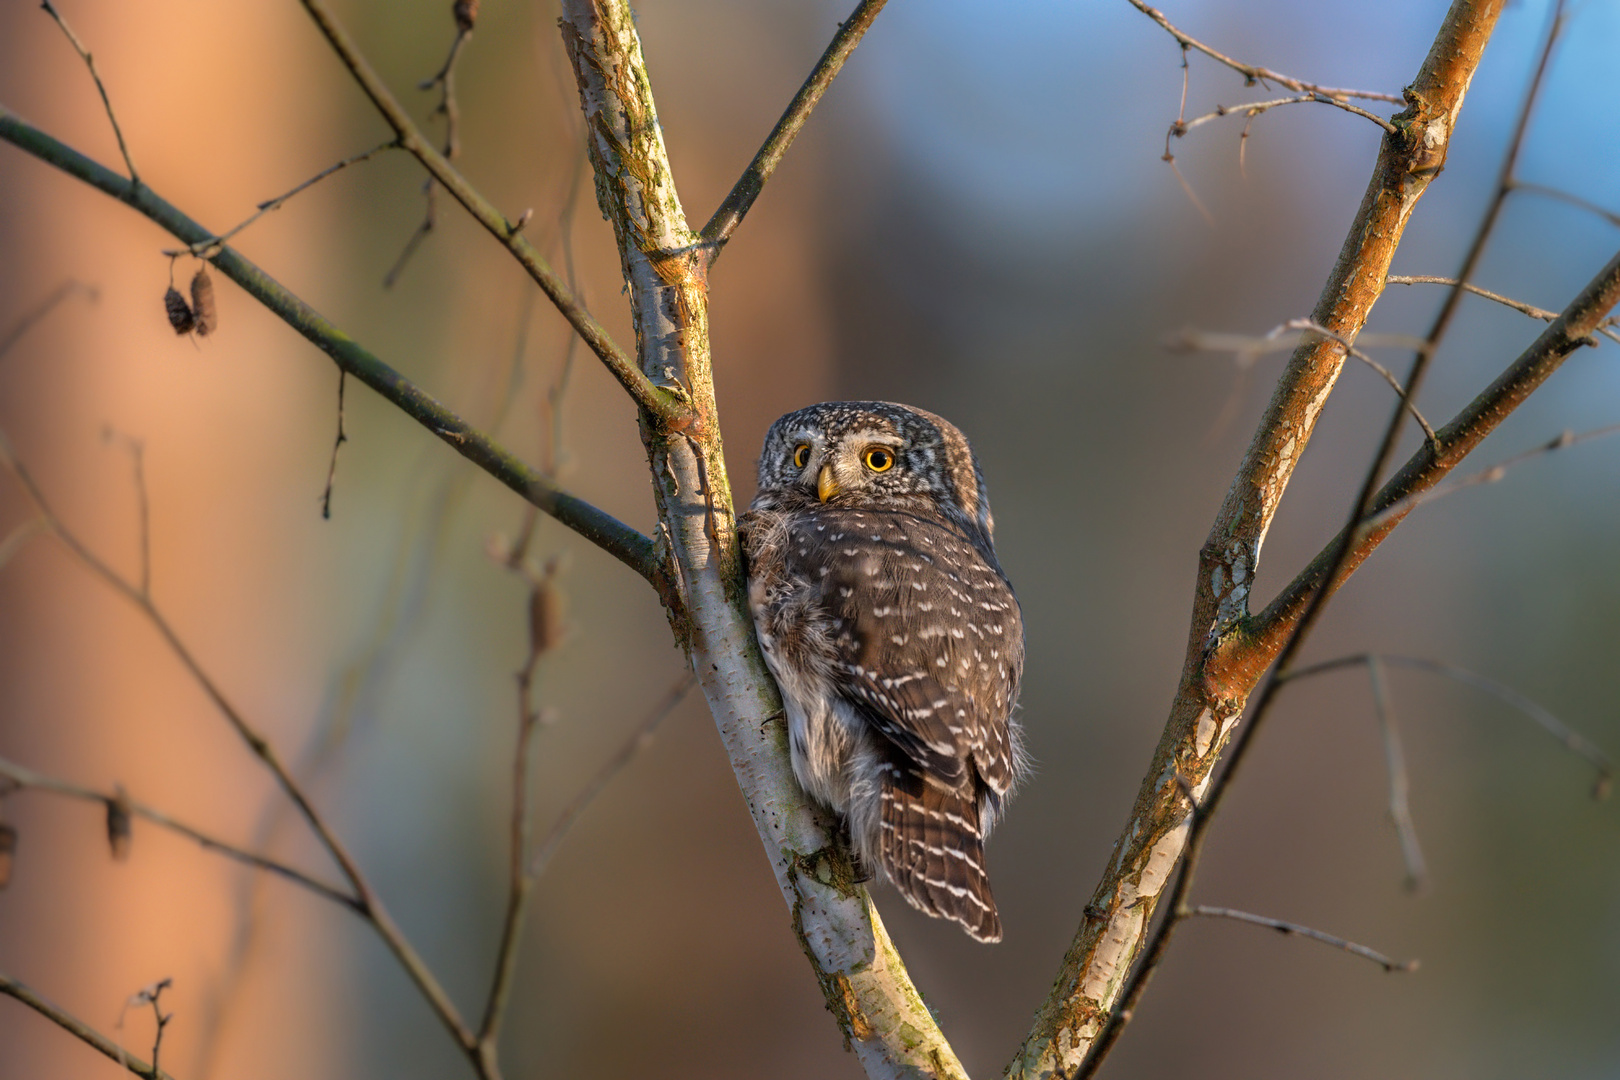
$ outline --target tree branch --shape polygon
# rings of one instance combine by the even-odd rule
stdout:
[[[1400,103],[1403,97],[1384,93],[1329,87],[1293,78],[1263,67],[1248,64],[1223,54],[1186,34],[1171,23],[1160,11],[1138,0],[1127,0],[1174,37],[1184,50],[1191,48],[1244,75],[1247,84],[1274,82],[1297,92],[1313,94],[1331,98],[1355,98]]]
[[[642,373],[584,308],[542,256],[520,233],[522,223],[513,223],[476,191],[428,140],[375,72],[348,34],[321,0],[301,0],[334,51],[397,137],[401,147],[413,155],[439,184],[449,191],[488,232],[507,247],[645,413],[676,431],[691,423],[691,408],[667,387],[659,386]]]
[[[707,266],[712,266],[772,175],[811,113],[888,0],[860,0],[853,13],[843,22],[814,68],[746,169],[701,232]]]
[[[599,206],[615,229],[644,371],[661,374],[687,388],[697,419],[679,434],[643,424],[660,516],[677,567],[686,615],[675,627],[706,697],[800,939],[828,1005],[869,1075],[963,1077],[963,1069],[910,980],[827,817],[811,805],[791,772],[780,700],[755,643],[715,403],[707,321],[707,285],[699,237],[686,223],[665,151],[644,59],[630,10],[624,0],[564,0],[561,29],[580,93]]]
[[[1230,908],[1200,905],[1189,908],[1187,914],[1191,916],[1222,918],[1268,928],[1292,936],[1301,936],[1330,946],[1380,965],[1386,972],[1401,973],[1416,971],[1419,965],[1417,961],[1398,961],[1366,946],[1302,925]]]
[[[330,357],[343,370],[361,380],[505,486],[629,566],[655,586],[668,604],[675,597],[650,539],[597,508],[559,488],[375,356],[229,246],[211,260],[218,269]],[[143,185],[137,188],[127,180],[44,133],[0,105],[0,138],[127,204],[187,244],[207,243],[214,235]]]
[[[477,1063],[477,1043],[450,998],[396,923],[348,850],[266,738],[248,722],[203,667],[149,595],[117,573],[84,544],[54,513],[40,488],[0,434],[0,463],[18,480],[49,530],[86,568],[135,605],[167,645],[174,656],[247,747],[269,771],[286,797],[296,808],[354,890],[354,908],[370,924],[460,1047]]]
[[[1240,665],[1251,671],[1265,653],[1290,633],[1334,561],[1332,557],[1349,535],[1346,557],[1325,591],[1331,596],[1419,502],[1414,497],[1432,489],[1560,366],[1567,357],[1588,342],[1591,334],[1620,300],[1620,257],[1618,253],[1536,340],[1495,381],[1437,433],[1437,444],[1426,444],[1375,494],[1367,518],[1354,528],[1343,529],[1246,629],[1248,657],[1233,656],[1229,670],[1236,674]]]
[[[1208,790],[1214,768],[1265,665],[1256,671],[1212,667],[1210,653],[1226,641],[1235,653],[1247,635],[1229,633],[1244,621],[1261,546],[1284,491],[1346,359],[1339,340],[1302,342],[1284,371],[1201,554],[1183,675],[1167,723],[1127,824],[1032,1029],[1007,1072],[1015,1077],[1047,1077],[1097,1065],[1120,1024],[1113,1008],[1120,1002],[1131,963],[1143,948],[1151,918],[1193,829],[1192,809]],[[1310,320],[1344,342],[1354,343],[1380,290],[1411,213],[1445,160],[1456,117],[1502,6],[1500,0],[1456,0],[1406,96],[1408,108],[1393,121],[1397,133],[1384,136],[1366,195]],[[1275,73],[1248,68],[1184,39],[1252,78],[1275,78]],[[1156,11],[1130,1],[1184,40]],[[1176,910],[1185,902],[1179,885]],[[1405,393],[1417,390],[1409,378]]]
[[[125,799],[129,813],[193,841],[203,847],[245,864],[281,877],[305,888],[317,895],[357,912],[361,907],[354,896],[288,865],[214,837],[181,822],[158,809],[137,801]],[[111,805],[118,797],[116,793],[109,794],[36,772],[0,757],[0,775],[21,789],[37,790],[103,805]]]

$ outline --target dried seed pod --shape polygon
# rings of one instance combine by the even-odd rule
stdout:
[[[164,296],[164,305],[169,322],[176,333],[182,335],[190,333],[195,327],[195,318],[192,310],[181,293],[170,285]]]
[[[8,823],[0,822],[0,889],[4,889],[9,883],[12,872],[14,853],[16,849],[18,836],[17,830]]]
[[[207,336],[217,329],[218,317],[212,280],[205,265],[196,271],[191,283],[191,305],[195,315],[195,327],[198,336]]]
[[[459,31],[463,33],[469,33],[473,30],[479,12],[480,0],[455,0],[453,11],[454,18]]]
[[[122,785],[117,785],[113,798],[106,800],[106,830],[112,857],[117,861],[126,861],[130,852],[132,836],[132,821],[130,800]]]

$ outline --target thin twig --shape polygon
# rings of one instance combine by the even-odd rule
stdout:
[[[649,713],[615,753],[562,811],[529,861],[529,872],[536,877],[542,874],[579,816],[622,769],[643,749],[650,743],[653,733],[696,684],[696,678],[688,671],[682,675],[653,710]]]
[[[25,985],[0,972],[0,993],[11,997],[36,1011],[131,1073],[149,1080],[174,1080],[171,1076],[152,1065],[127,1055],[115,1042],[64,1010],[50,1002]]]
[[[675,430],[690,424],[694,415],[690,405],[651,381],[632,358],[623,352],[511,221],[461,177],[451,164],[432,146],[321,0],[300,0],[336,54],[398,138],[403,149],[412,154],[444,188],[452,194],[490,234],[507,247],[635,401],[648,415]]]
[[[708,265],[712,265],[773,174],[785,154],[828,88],[885,4],[887,0],[862,0],[843,22],[814,68],[746,169],[701,232]]]
[[[98,73],[91,53],[83,44],[50,0],[42,0],[41,6],[58,25],[85,63],[103,102],[106,114],[114,131],[119,148],[125,162],[132,186],[139,188],[141,182],[123,134],[110,101],[108,93]]]
[[[337,426],[336,434],[329,461],[329,468],[321,503],[323,520],[329,520],[331,515],[331,503],[340,448],[348,441],[345,429],[345,394],[347,374],[346,370],[340,368],[338,385],[336,414]]]
[[[1427,878],[1426,865],[1410,810],[1409,793],[1409,775],[1406,767],[1403,749],[1379,656],[1369,655],[1366,660],[1369,683],[1381,732],[1389,789],[1389,813],[1398,837],[1406,873],[1406,888],[1413,893],[1421,890]]]
[[[214,265],[260,303],[329,356],[341,368],[350,372],[485,472],[636,571],[658,590],[663,603],[678,611],[681,600],[656,556],[652,540],[583,500],[561,490],[353,339],[229,246],[214,259]],[[135,189],[130,182],[0,107],[0,137],[62,171],[125,203],[188,244],[209,239],[212,233],[146,188]],[[663,393],[652,387],[654,402]],[[652,386],[634,369],[635,377]]]
[[[1565,431],[1553,439],[1466,476],[1436,484],[1426,490],[1415,492],[1397,500],[1362,521],[1358,533],[1371,534],[1389,522],[1398,519],[1418,507],[1466,488],[1497,482],[1504,478],[1509,470],[1529,460],[1585,442],[1620,434],[1620,423],[1579,433]]]
[[[351,910],[360,910],[355,897],[296,868],[207,834],[147,804],[131,799],[126,802],[131,814],[193,841],[205,848],[245,864],[281,877]],[[0,757],[0,774],[18,790],[34,790],[103,805],[113,802],[118,794],[99,791],[34,771]]]
[[[1343,668],[1376,662],[1386,665],[1400,666],[1442,676],[1485,693],[1508,705],[1535,723],[1571,752],[1589,762],[1598,773],[1593,792],[1594,799],[1606,798],[1611,786],[1613,762],[1602,749],[1566,724],[1547,709],[1519,692],[1465,668],[1426,658],[1392,654],[1355,654],[1301,667],[1287,674],[1281,681],[1291,682]]]
[[[1242,114],[1247,116],[1250,120],[1275,107],[1305,103],[1318,103],[1333,106],[1371,121],[1388,133],[1397,133],[1393,123],[1343,99],[1316,93],[1306,93],[1301,95],[1265,101],[1245,103],[1231,106],[1217,105],[1213,111],[1186,121],[1178,121],[1177,128],[1172,133],[1178,137],[1201,125],[1228,116]]]
[[[1620,216],[1599,204],[1554,187],[1515,179],[1511,181],[1512,189],[1540,195],[1570,204],[1602,218],[1615,227],[1620,228]]]
[[[1403,98],[1398,95],[1331,87],[1296,79],[1263,67],[1247,64],[1225,55],[1186,34],[1170,23],[1162,13],[1139,0],[1128,0],[1132,5],[1152,19],[1173,36],[1184,49],[1193,48],[1245,76],[1247,84],[1274,82],[1297,92],[1307,92],[1329,98],[1355,98],[1402,104]]]
[[[281,195],[257,204],[256,212],[223,234],[189,245],[183,249],[167,249],[162,253],[172,257],[187,254],[200,258],[211,259],[232,238],[253,224],[266,214],[279,209],[292,198],[326,178],[352,165],[364,162],[384,151],[399,148],[399,140],[395,138],[384,142],[375,147],[344,159],[328,167]]]
[[[459,27],[444,64],[436,74],[418,83],[418,89],[425,91],[440,87],[442,92],[439,102],[433,111],[434,116],[444,115],[446,123],[445,138],[441,152],[446,162],[453,162],[459,155],[459,106],[455,94],[454,68],[462,47],[471,34],[471,22]],[[422,187],[425,200],[424,217],[381,282],[384,289],[392,289],[421,244],[437,226],[437,185],[431,174]],[[516,227],[522,228],[521,220]]]
[[[1435,431],[1391,372],[1344,338],[1310,319],[1294,319],[1281,324],[1261,337],[1184,330],[1166,340],[1166,347],[1175,350],[1191,350],[1232,353],[1241,371],[1247,369],[1262,355],[1272,352],[1291,351],[1312,336],[1335,342],[1351,357],[1361,362],[1379,374],[1394,391],[1424,432],[1429,442],[1439,448]],[[1425,347],[1424,341],[1405,335],[1362,334],[1358,339],[1359,343],[1377,347]]]
[[[137,503],[138,545],[140,573],[138,591],[141,596],[149,599],[151,595],[150,505],[144,469],[144,444],[141,440],[107,426],[102,433],[105,439],[118,442],[130,455],[133,472],[133,481]]]
[[[358,911],[371,924],[445,1026],[467,1053],[475,1052],[475,1040],[447,993],[399,928],[351,854],[268,741],[226,697],[152,599],[101,560],[55,515],[33,477],[0,437],[0,461],[20,483],[54,536],[95,575],[132,602],[167,644],[171,652],[261,763],[266,767],[340,869],[355,894]]]
[[[1544,322],[1551,322],[1557,317],[1558,313],[1498,294],[1469,283],[1461,283],[1461,287],[1468,292],[1503,305]],[[1435,284],[1456,287],[1460,284],[1456,278],[1425,275],[1414,276],[1406,275],[1391,275],[1385,278],[1387,284],[1411,285],[1416,284]],[[1613,328],[1618,320],[1613,316],[1599,323],[1598,331],[1620,344],[1620,336]]]
[[[70,278],[61,283],[37,305],[22,315],[0,339],[0,357],[4,357],[15,344],[34,326],[44,319],[59,305],[72,295],[83,294],[92,303],[99,301],[99,291],[94,287]]]
[[[1224,918],[1272,929],[1287,935],[1305,937],[1378,964],[1387,972],[1398,973],[1412,972],[1419,968],[1419,960],[1398,961],[1366,946],[1305,926],[1230,908],[1199,905],[1188,909],[1187,914],[1192,916]]]

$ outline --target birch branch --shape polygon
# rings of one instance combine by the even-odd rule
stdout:
[[[579,89],[599,207],[615,229],[644,373],[683,386],[696,417],[678,434],[643,423],[661,524],[673,553],[685,615],[674,626],[699,680],[808,959],[833,1014],[870,1077],[966,1075],[911,981],[825,815],[811,806],[790,770],[781,702],[754,641],[714,398],[701,239],[688,225],[675,187],[657,118],[647,67],[628,6],[621,0],[564,0],[561,30]]]

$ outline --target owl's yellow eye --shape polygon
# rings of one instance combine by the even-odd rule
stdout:
[[[811,448],[809,444],[799,444],[795,449],[793,459],[795,467],[802,469],[808,464],[811,452]]]
[[[894,454],[889,449],[882,447],[869,447],[864,454],[864,461],[867,467],[875,472],[882,472],[891,468],[895,462]]]

